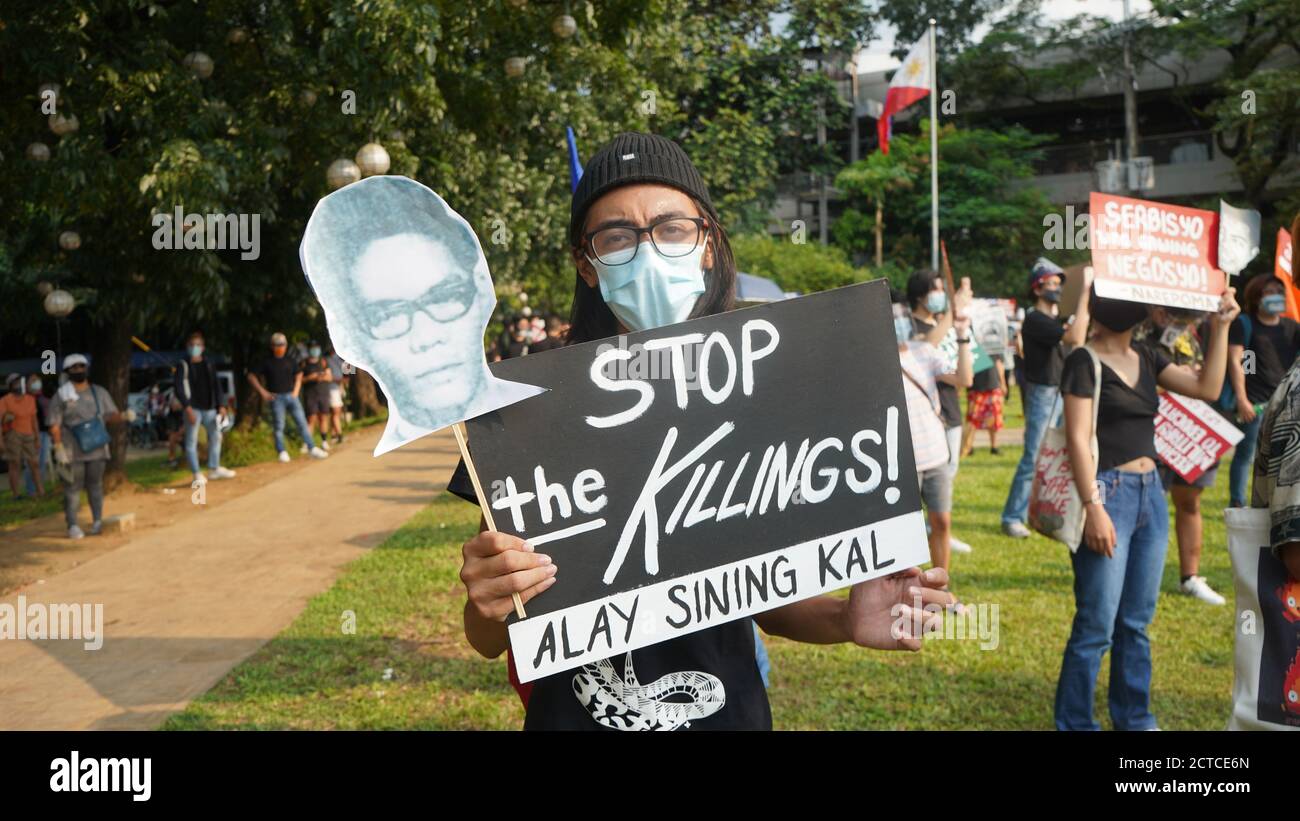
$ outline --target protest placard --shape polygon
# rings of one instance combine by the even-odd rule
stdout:
[[[1008,331],[1008,319],[1002,300],[992,299],[978,299],[973,301],[969,308],[972,336],[990,357],[1000,357],[1007,347]]]
[[[1243,437],[1243,432],[1217,412],[1206,402],[1174,393],[1161,392],[1155,424],[1155,442],[1157,454],[1170,468],[1187,482],[1193,482],[1212,466],[1229,449],[1237,444]]]
[[[1096,290],[1099,296],[1204,311],[1217,310],[1220,296],[1225,289],[1225,275],[1217,266],[1216,252],[1219,215],[1215,212],[1092,192],[1090,196],[1090,238]]]
[[[541,385],[548,392],[468,421],[469,444],[501,531],[520,536],[555,558],[556,584],[529,602],[527,618],[513,619],[508,631],[519,679],[526,682],[923,563],[929,558],[887,285],[881,280],[492,364],[495,377]]]

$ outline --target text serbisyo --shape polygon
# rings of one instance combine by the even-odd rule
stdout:
[[[152,240],[153,247],[158,250],[241,250],[240,258],[244,260],[256,260],[260,255],[260,214],[184,214],[182,207],[177,206],[172,214],[158,213],[152,216],[151,223],[155,229]]]

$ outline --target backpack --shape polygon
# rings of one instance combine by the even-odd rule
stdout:
[[[1225,374],[1224,384],[1217,404],[1219,409],[1235,416],[1236,410],[1236,398],[1231,379]],[[1248,349],[1251,341],[1253,327],[1250,317],[1243,312],[1239,317],[1243,324],[1244,331],[1243,342],[1243,347]]]

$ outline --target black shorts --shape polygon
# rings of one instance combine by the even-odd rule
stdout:
[[[1167,466],[1164,462],[1160,462],[1158,466],[1161,480],[1164,490],[1168,492],[1172,484],[1183,487],[1210,488],[1215,484],[1219,462],[1216,462],[1193,482],[1189,483]]]
[[[305,411],[307,415],[330,415],[329,399],[329,395],[328,391],[313,391],[305,396]]]

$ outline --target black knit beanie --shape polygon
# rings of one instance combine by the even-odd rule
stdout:
[[[702,177],[682,148],[673,141],[656,135],[624,131],[590,157],[571,200],[570,241],[575,248],[579,245],[587,210],[603,194],[615,188],[632,183],[660,183],[680,190],[698,199],[713,217],[715,212]]]

